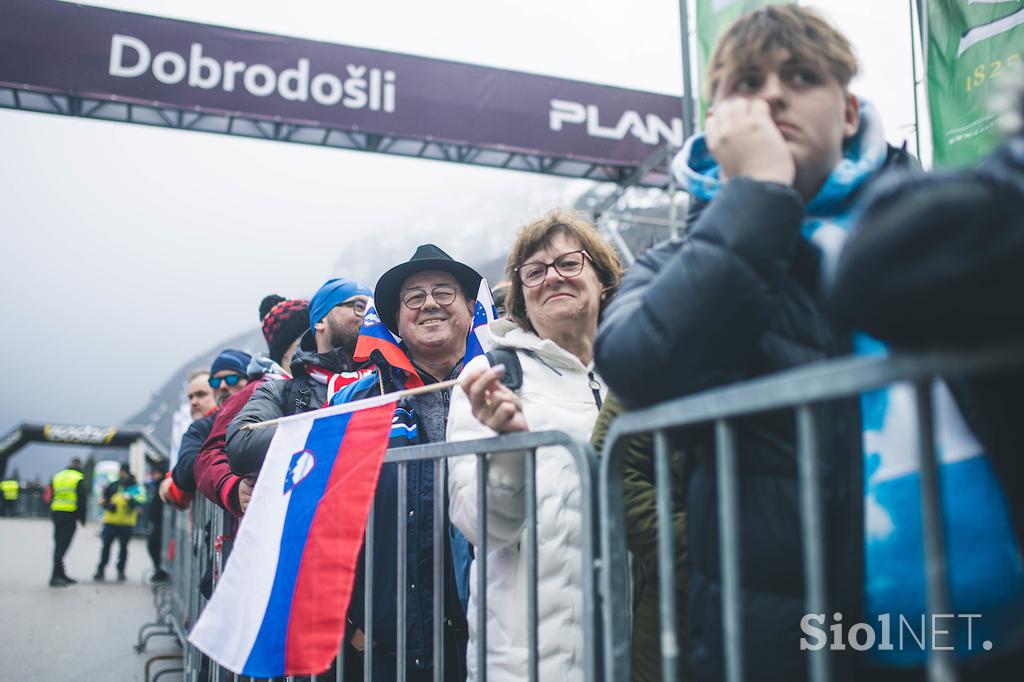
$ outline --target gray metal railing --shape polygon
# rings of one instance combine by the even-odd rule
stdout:
[[[411,446],[387,451],[384,464],[398,466],[398,492],[395,502],[401,520],[408,510],[407,467],[413,462],[434,461],[433,594],[433,679],[438,682],[445,680],[445,620],[447,551],[447,466],[437,466],[454,457],[475,456],[477,460],[477,582],[472,588],[476,597],[476,613],[466,615],[477,620],[479,680],[486,681],[487,567],[487,464],[490,457],[523,457],[525,470],[524,508],[526,536],[524,551],[527,565],[527,618],[528,680],[539,681],[537,622],[538,612],[537,577],[537,495],[536,460],[538,448],[561,446],[571,457],[579,474],[582,527],[581,533],[582,581],[584,612],[584,667],[587,680],[598,679],[600,658],[599,613],[595,599],[597,579],[597,484],[595,458],[591,447],[560,432],[536,432],[472,441]],[[199,593],[199,582],[207,565],[217,561],[215,540],[231,524],[229,515],[204,498],[197,497],[188,513],[175,512],[169,527],[177,545],[171,568],[173,584],[169,619],[184,647],[185,681],[235,680],[239,677],[222,669],[187,642],[187,634],[207,601]],[[374,641],[374,609],[373,605],[374,523],[378,505],[390,503],[377,499],[369,514],[364,539],[365,582],[364,591],[366,649],[362,656],[364,680],[370,681],[378,653],[368,644]],[[406,564],[406,527],[400,523],[396,540],[397,612],[404,615],[407,595]],[[407,642],[404,617],[397,618],[396,636],[396,679],[405,680]],[[335,680],[344,681],[346,646],[344,641],[335,662]]]
[[[917,400],[928,613],[949,613],[949,591],[940,508],[938,464],[932,435],[931,387],[936,377],[953,371],[960,375],[1024,366],[1024,352],[1019,347],[973,353],[934,353],[911,356],[840,358],[678,399],[622,415],[612,423],[600,465],[588,445],[559,432],[522,433],[482,440],[424,445],[389,450],[384,463],[398,466],[398,494],[394,501],[377,500],[375,505],[396,503],[400,521],[396,542],[397,610],[404,615],[407,593],[405,515],[408,465],[422,461],[444,462],[453,457],[476,456],[477,525],[475,612],[466,615],[477,623],[479,680],[487,678],[487,468],[492,457],[524,456],[527,593],[528,679],[539,680],[536,449],[560,445],[570,454],[579,473],[582,512],[581,559],[584,618],[584,680],[617,682],[628,679],[631,631],[622,470],[627,438],[636,434],[654,433],[660,635],[663,679],[677,679],[684,647],[676,628],[674,594],[673,495],[669,474],[674,453],[668,432],[686,426],[713,424],[723,591],[723,619],[727,682],[755,679],[757,671],[743,670],[742,589],[737,457],[736,420],[759,413],[793,410],[807,614],[825,612],[827,600],[819,461],[820,448],[818,404],[849,397],[897,382],[912,382]],[[208,501],[197,497],[190,515],[176,513],[176,523],[165,526],[177,545],[171,572],[174,578],[169,619],[185,646],[185,680],[238,680],[187,644],[186,635],[206,602],[197,589],[205,567],[216,559],[216,537],[227,534],[231,517]],[[433,587],[433,680],[445,680],[445,607],[447,553],[447,466],[434,466]],[[374,519],[380,509],[369,514],[365,538],[365,642],[373,642]],[[929,649],[928,674],[932,682],[956,680],[951,652]],[[831,680],[828,647],[808,653],[809,678],[815,682]],[[404,618],[398,617],[395,635],[397,679],[404,679],[407,643]],[[370,680],[377,653],[370,645],[362,656],[364,680]],[[344,680],[346,648],[343,642],[332,679]]]
[[[1024,350],[1017,346],[971,353],[936,353],[888,357],[852,357],[820,362],[759,379],[696,394],[625,414],[614,421],[606,438],[600,473],[602,540],[602,603],[605,646],[605,679],[611,682],[628,679],[630,631],[623,615],[627,603],[625,530],[622,469],[629,436],[654,433],[657,501],[660,632],[663,680],[676,679],[680,653],[672,595],[674,590],[672,516],[668,431],[683,427],[713,424],[715,431],[715,460],[722,588],[722,614],[726,679],[731,682],[745,681],[741,611],[741,555],[735,420],[760,413],[788,409],[795,411],[806,613],[825,612],[826,576],[818,465],[819,445],[816,404],[846,398],[898,382],[912,382],[917,409],[928,614],[949,613],[949,589],[940,512],[939,472],[933,435],[932,386],[937,377],[953,371],[960,376],[1024,366]],[[956,679],[951,652],[937,647],[928,648],[928,679],[932,682],[950,682]],[[808,653],[809,675],[813,682],[831,680],[827,646]]]

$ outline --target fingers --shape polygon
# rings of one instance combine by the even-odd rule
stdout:
[[[719,165],[723,179],[748,177],[756,180],[791,184],[795,175],[795,162],[782,134],[774,123],[769,103],[759,98],[732,97],[716,104],[714,114],[707,119],[707,145]]]
[[[515,430],[524,430],[519,426],[526,423],[522,411],[522,403],[515,393],[500,383],[504,370],[504,365],[497,365],[493,367],[468,373],[461,378],[460,384],[469,399],[474,417],[484,425],[499,433]]]

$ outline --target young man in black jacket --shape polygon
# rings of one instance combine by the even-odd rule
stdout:
[[[831,327],[819,299],[822,263],[833,257],[851,222],[850,209],[861,190],[892,165],[908,165],[908,156],[886,145],[876,111],[847,90],[858,66],[848,40],[810,9],[777,5],[744,15],[725,32],[711,60],[708,80],[711,103],[705,133],[690,139],[672,169],[692,194],[687,236],[652,249],[636,261],[600,325],[594,354],[601,373],[628,407],[640,406],[759,376],[848,351],[850,342]],[[800,648],[804,602],[794,426],[792,414],[767,414],[742,420],[735,425],[739,457],[742,608],[745,668],[761,680],[791,682],[807,678],[807,661]],[[859,424],[855,401],[844,401],[821,407],[821,459],[829,609],[857,619],[862,604],[863,502]],[[695,680],[725,679],[713,434],[702,428],[682,439],[693,466],[685,490],[690,561],[687,657]],[[841,660],[836,666],[841,679],[849,666]]]

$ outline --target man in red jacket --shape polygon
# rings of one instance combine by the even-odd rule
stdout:
[[[287,300],[274,295],[264,298],[260,307],[262,330],[268,345],[270,363],[261,363],[265,370],[262,378],[249,384],[221,404],[210,433],[195,461],[194,472],[198,491],[236,517],[240,517],[247,507],[254,481],[232,474],[224,447],[227,426],[257,388],[266,381],[290,379],[290,375],[282,367],[288,366],[301,337],[308,327],[308,302],[303,300]],[[255,362],[263,360],[258,357]]]

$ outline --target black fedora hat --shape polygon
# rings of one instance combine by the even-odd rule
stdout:
[[[405,280],[416,273],[427,271],[442,271],[452,274],[460,285],[468,298],[475,298],[482,278],[474,269],[454,259],[434,244],[425,244],[419,246],[410,260],[386,271],[377,282],[374,294],[374,302],[380,318],[392,333],[398,334],[397,317],[400,303],[399,298],[400,289]]]

